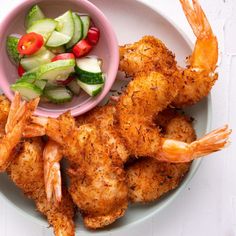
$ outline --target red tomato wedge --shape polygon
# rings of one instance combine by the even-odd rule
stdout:
[[[60,54],[56,56],[51,60],[52,62],[60,60],[75,59],[75,57],[73,53],[63,53],[61,54]]]
[[[88,54],[92,49],[92,45],[85,39],[84,39],[80,41],[73,47],[73,52],[76,57],[79,58]]]
[[[18,74],[21,78],[25,72],[24,68],[19,64],[18,69]]]
[[[89,42],[90,43],[93,45],[96,45],[98,42],[100,37],[100,33],[99,29],[95,27],[91,27],[88,32],[87,37],[87,39]]]
[[[42,35],[32,32],[27,34],[26,34],[20,38],[19,42],[18,43],[17,49],[20,54],[25,55],[31,55],[37,52],[44,44],[44,40]]]

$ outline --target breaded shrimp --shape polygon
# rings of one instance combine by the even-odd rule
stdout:
[[[151,71],[157,71],[165,75],[172,75],[177,69],[177,63],[173,54],[168,49],[164,44],[164,43],[152,36],[144,36],[141,40],[133,44],[128,44],[120,47],[120,60],[119,69],[127,74],[127,76],[135,76],[144,71],[146,72]]]
[[[145,203],[159,199],[161,197],[168,192],[178,187],[184,177],[188,171],[191,163],[183,163],[177,164],[165,162],[160,162],[153,158],[142,158],[133,163],[127,166],[126,170],[127,182],[129,190],[129,200],[134,203],[138,202],[141,203]],[[196,138],[195,132],[188,118],[184,116],[177,115],[173,118],[173,113],[165,112],[166,124],[163,125],[163,130],[166,138],[170,138],[189,143],[193,142]],[[167,113],[170,113],[169,118]]]
[[[85,226],[92,229],[101,228],[113,222],[117,219],[124,215],[128,205],[128,190],[125,181],[125,175],[123,167],[123,163],[118,152],[114,146],[116,144],[110,140],[111,136],[100,127],[90,124],[76,126],[74,118],[68,112],[57,119],[36,117],[32,117],[32,121],[42,129],[39,133],[41,134],[42,130],[52,139],[61,145],[61,149],[68,160],[70,164],[70,168],[68,172],[70,177],[70,185],[69,190],[74,202],[79,208],[83,216]],[[36,135],[36,130],[35,133],[25,133],[28,135]]]
[[[11,105],[9,100],[3,95],[0,95],[0,112],[1,110],[0,115],[0,139],[4,136],[5,132],[5,126],[7,122],[8,114],[9,114],[10,106]]]
[[[157,160],[177,163],[184,162],[189,162],[197,158],[218,150],[221,150],[227,143],[228,138],[231,132],[226,126],[213,132],[199,140],[189,144],[161,137],[159,129],[155,125],[154,120],[158,113],[164,110],[171,102],[176,93],[174,79],[170,77],[164,77],[163,75],[156,72],[150,72],[147,74],[141,74],[128,84],[127,89],[116,104],[117,112],[117,120],[118,122],[117,129],[121,137],[124,138],[126,147],[131,155],[136,157],[145,156],[156,158]]]
[[[115,127],[116,121],[115,117],[116,111],[116,107],[113,105],[106,105],[101,107],[97,107],[85,114],[76,118],[76,122],[77,126],[79,126],[83,124],[92,124],[98,127],[103,130],[102,133],[107,135],[109,137],[108,141],[110,146],[111,147],[113,152],[117,152],[123,162],[126,162],[129,157],[129,154],[125,146],[124,141],[119,135]]]
[[[218,75],[215,71],[218,58],[218,42],[202,9],[197,0],[193,0],[193,8],[188,0],[180,0],[185,14],[197,38],[194,50],[188,61],[189,63],[186,68],[177,67],[174,57],[170,51],[157,39],[153,37],[147,36],[132,45],[126,45],[120,48],[121,59],[120,62],[120,70],[131,76],[135,79],[141,72],[146,73],[148,78],[150,71],[156,71],[168,77],[170,76],[175,78],[177,92],[171,104],[176,107],[183,107],[195,104],[208,95],[211,89],[218,77]]]
[[[47,201],[46,192],[45,194],[44,176],[43,150],[44,146],[40,138],[35,138],[26,140],[22,143],[22,147],[20,153],[15,153],[13,161],[7,169],[7,173],[15,184],[23,191],[26,196],[34,201],[36,205],[38,211],[47,217],[49,224],[53,226],[55,235],[58,236],[75,236],[75,227],[73,219],[75,211],[73,203],[69,194],[65,188],[63,188],[63,197],[61,203],[57,204]]]
[[[26,196],[35,201],[37,208],[42,214],[46,216],[48,220],[50,225],[54,226],[54,231],[56,236],[74,236],[74,222],[73,224],[74,208],[73,203],[67,191],[64,188],[63,196],[63,200],[61,204],[57,206],[53,206],[56,205],[48,202],[46,198],[45,189],[43,179],[43,159],[42,155],[43,151],[43,146],[42,142],[40,138],[25,140],[19,144],[17,150],[11,151],[11,162],[7,168],[7,172],[10,177],[17,186],[23,191]],[[0,95],[0,137],[3,137],[5,133],[5,128],[7,125],[8,118],[10,110],[10,102],[4,95]],[[7,129],[11,130],[11,125],[15,124],[9,121]],[[17,102],[19,105],[19,100]]]
[[[11,155],[11,154],[13,150],[21,140],[23,133],[24,128],[28,118],[32,115],[32,113],[37,106],[39,101],[38,99],[33,100],[27,104],[23,102],[21,104],[21,99],[20,94],[16,93],[15,97],[10,107],[8,117],[6,123],[2,123],[1,126],[1,131],[2,131],[4,125],[6,131],[1,134],[0,145],[0,172],[4,172],[12,160],[13,155]],[[5,99],[1,99],[1,105],[3,109],[3,113],[0,118],[4,121],[6,113],[6,109],[8,108],[8,103]]]
[[[190,4],[188,0],[180,0],[181,3],[186,16],[190,24],[197,39],[194,50],[192,54],[189,59],[189,64],[187,69],[180,69],[181,76],[180,91],[177,97],[173,100],[173,105],[177,107],[182,107],[194,104],[196,103],[208,95],[211,89],[218,77],[218,73],[215,73],[216,66],[218,59],[218,42],[204,13],[198,1],[196,0],[192,0],[193,4],[193,8]]]

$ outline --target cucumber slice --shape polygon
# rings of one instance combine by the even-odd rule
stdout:
[[[45,64],[39,67],[36,72],[31,72],[31,74],[36,74],[36,78],[40,80],[44,80],[51,81],[51,82],[57,80],[66,80],[73,71],[74,73],[75,60],[71,59],[69,60],[61,60]]]
[[[81,91],[81,89],[79,85],[75,79],[71,81],[67,86],[74,95],[79,96],[79,95]]]
[[[19,41],[19,37],[18,37],[14,35],[11,35],[7,37],[6,43],[6,47],[8,55],[10,59],[14,64],[18,64],[20,60],[20,54],[18,53],[17,46]]]
[[[57,27],[56,28],[57,31],[68,36],[69,40],[66,42],[69,42],[73,36],[74,34],[74,23],[73,16],[71,11],[67,11],[67,12],[60,16],[55,19],[58,23]]]
[[[53,31],[53,32],[48,40],[46,44],[46,46],[51,47],[56,47],[66,44],[69,40],[70,42],[70,37],[62,33],[55,31]]]
[[[47,81],[41,80],[37,80],[36,77],[32,76],[22,76],[18,81],[17,79],[16,84],[19,83],[25,82],[36,85],[36,86],[42,90],[44,90],[45,87],[47,83]]]
[[[70,41],[67,43],[66,48],[69,49],[73,47],[83,36],[83,26],[82,22],[80,18],[76,13],[72,13],[74,24],[74,33]]]
[[[55,57],[55,55],[51,52],[48,50],[44,50],[39,54],[28,57],[22,58],[20,62],[20,63],[25,70],[28,71],[38,67],[41,65],[51,62],[51,59]]]
[[[104,84],[102,84],[90,85],[82,82],[78,80],[77,81],[77,82],[82,89],[88,94],[91,96],[95,96],[99,94],[102,91]]]
[[[51,87],[44,89],[44,96],[51,102],[58,104],[67,103],[65,102],[70,102],[72,100],[73,96],[70,90],[69,90],[64,87]]]
[[[64,46],[60,46],[56,47],[48,47],[48,51],[49,49],[52,53],[57,54],[65,53],[66,51],[66,50]]]
[[[45,18],[45,17],[42,11],[38,5],[34,5],[29,11],[27,15],[26,16],[25,22],[26,28],[28,28],[32,26],[35,21],[40,20]]]
[[[81,38],[86,38],[86,36],[87,36],[90,25],[90,21],[91,21],[89,16],[80,16],[80,18],[83,24],[83,37]]]
[[[31,27],[27,29],[27,33],[34,32],[40,34],[44,37],[45,43],[51,35],[54,30],[56,29],[58,22],[52,19],[46,18],[44,19],[35,21]]]
[[[100,60],[98,58],[94,57],[83,57],[85,58],[78,59],[76,60],[77,68],[78,66],[81,70],[92,73],[101,73]]]
[[[96,58],[92,57],[85,57],[87,58],[77,59],[76,62],[75,72],[79,75],[78,79],[83,82],[89,84],[103,84],[104,82],[104,76],[101,70],[100,65],[100,60]]]
[[[18,83],[11,85],[11,89],[14,91],[18,91],[25,100],[30,100],[38,97],[42,94],[42,90],[40,88],[33,84],[25,82],[20,82],[22,83]]]

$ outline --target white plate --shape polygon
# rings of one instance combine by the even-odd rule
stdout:
[[[148,6],[138,1],[130,0],[120,0],[116,1],[106,0],[90,0],[102,10],[112,23],[117,34],[120,44],[129,43],[139,40],[143,35],[153,35],[161,39],[176,55],[176,57],[180,65],[184,65],[185,58],[190,54],[192,45],[186,35],[172,22],[168,18],[168,17],[161,14],[156,10],[152,9]],[[200,163],[200,160],[196,160],[193,164],[189,173],[179,188],[169,194],[164,198],[152,204],[139,206],[137,205],[130,207],[125,216],[104,230],[91,233],[96,234],[109,230],[115,231],[133,226],[138,223],[147,219],[153,215],[158,213],[176,198],[176,197],[184,188],[196,171]],[[48,224],[44,218],[40,214],[35,211],[34,203],[26,199],[23,195],[5,175],[0,175],[0,195],[3,197],[24,215],[26,215],[34,221],[46,227]],[[211,102],[209,98],[186,110],[187,113],[196,119],[194,125],[198,135],[201,136],[210,130],[211,116]],[[79,219],[79,231],[85,231]],[[121,86],[120,82],[114,86]]]

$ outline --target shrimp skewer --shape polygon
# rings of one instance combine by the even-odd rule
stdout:
[[[11,105],[9,114],[7,122],[5,128],[5,134],[3,134],[3,136],[0,141],[0,172],[6,171],[5,170],[11,161],[12,160],[12,156],[11,154],[13,150],[21,140],[24,128],[28,118],[30,117],[37,106],[39,101],[39,99],[32,100],[32,101],[27,104],[23,102],[22,105],[20,101],[21,99],[20,94],[16,93],[15,97]]]

